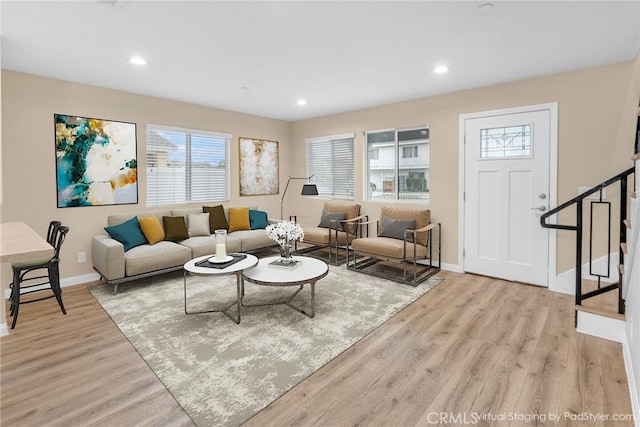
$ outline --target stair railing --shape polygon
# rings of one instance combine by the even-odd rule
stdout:
[[[628,178],[636,169],[633,167],[607,180],[572,199],[543,214],[540,219],[541,226],[545,228],[574,231],[576,232],[575,282],[575,305],[581,305],[584,300],[619,288],[618,299],[618,312],[624,315],[624,301],[621,286],[622,274],[617,283],[601,287],[601,278],[610,278],[611,228],[611,202],[603,202],[603,189],[616,183],[620,183],[619,247],[626,242],[626,227],[624,223],[627,213],[627,200]],[[607,265],[607,274],[594,274],[592,269],[593,261],[593,207],[595,203],[608,205],[608,242]],[[583,293],[582,288],[582,265],[583,243],[583,205],[586,198],[598,192],[600,193],[597,201],[591,201],[590,206],[591,210],[589,232],[589,274],[598,278],[597,289]],[[550,217],[574,205],[576,209],[576,225],[551,224],[547,222]],[[624,255],[622,249],[619,250],[620,265],[624,265]]]

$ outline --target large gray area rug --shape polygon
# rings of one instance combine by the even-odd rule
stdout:
[[[432,278],[416,288],[331,266],[328,275],[316,284],[316,316],[311,319],[285,305],[243,308],[241,324],[237,325],[221,313],[184,315],[183,273],[173,273],[120,286],[116,296],[111,285],[90,286],[90,291],[195,423],[200,426],[238,426],[439,283],[440,279]],[[189,311],[223,307],[234,301],[236,291],[235,276],[213,277],[187,276]],[[292,292],[294,288],[272,288],[246,283],[246,304],[270,301]],[[307,286],[293,302],[308,307],[310,294]]]

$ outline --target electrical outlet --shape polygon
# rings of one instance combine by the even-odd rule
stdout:
[[[86,262],[86,253],[84,252],[78,252],[77,255],[77,263],[82,263]]]

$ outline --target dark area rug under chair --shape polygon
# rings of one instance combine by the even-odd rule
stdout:
[[[442,281],[438,278],[431,278],[415,288],[387,280],[349,271],[342,267],[330,266],[329,274],[316,284],[316,317],[309,318],[284,305],[243,308],[241,324],[236,324],[220,313],[185,315],[182,272],[159,276],[120,286],[116,296],[110,285],[96,285],[89,288],[92,294],[195,423],[200,426],[238,426]],[[235,276],[212,277],[188,276],[189,311],[226,307],[234,301],[236,293]],[[295,289],[266,287],[245,283],[246,304],[277,300],[291,293]],[[311,297],[307,285],[295,300],[296,305],[307,306]]]

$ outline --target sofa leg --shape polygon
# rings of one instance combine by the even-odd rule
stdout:
[[[113,295],[115,296],[117,293],[118,288],[119,284],[115,283],[117,284],[114,284],[114,288]]]

